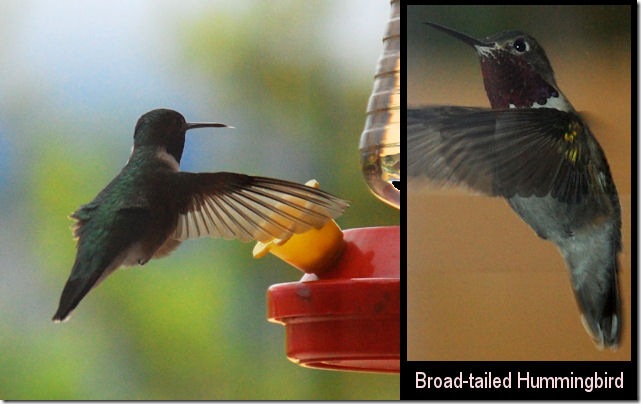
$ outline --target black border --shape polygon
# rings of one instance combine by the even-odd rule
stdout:
[[[633,223],[631,234],[631,281],[632,285],[631,306],[635,308],[631,317],[633,338],[631,344],[631,361],[618,362],[533,362],[477,362],[407,361],[407,284],[403,281],[401,288],[404,298],[401,305],[404,315],[401,320],[402,353],[401,358],[401,399],[408,400],[515,399],[632,400],[639,400],[638,383],[638,253],[639,246],[637,237],[638,225],[638,174],[639,170],[638,157],[639,150],[638,139],[639,134],[638,119],[638,42],[639,32],[638,28],[639,6],[635,3],[623,3],[637,8],[631,13],[633,34],[632,41],[632,78],[631,82],[632,134],[631,211],[631,219]],[[516,383],[518,372],[522,375],[529,371],[530,376],[556,377],[577,376],[594,376],[595,372],[600,376],[618,376],[623,372],[624,384],[622,389],[598,389],[588,392],[583,389],[549,389],[517,388]],[[492,377],[504,378],[511,373],[512,385],[510,389],[476,388],[464,387],[460,389],[430,388],[416,389],[416,372],[423,372],[427,375],[437,377],[455,377],[461,375],[467,379],[470,374],[481,378],[491,372]],[[401,264],[403,279],[407,280],[407,232],[401,232],[401,248],[405,250],[401,257]],[[402,2],[401,6],[402,36],[406,38],[407,6],[422,3]],[[401,192],[401,223],[407,223],[407,203],[404,192]],[[407,66],[404,60],[402,64],[401,85],[403,89],[407,88]],[[407,108],[407,99],[404,95],[401,99],[401,107],[404,112]],[[401,41],[401,54],[406,56],[406,41]],[[401,125],[405,127],[405,114],[401,114]]]

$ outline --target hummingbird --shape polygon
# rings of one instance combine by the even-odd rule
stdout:
[[[156,109],[141,116],[135,125],[133,150],[124,168],[91,202],[82,206],[70,216],[76,221],[73,232],[77,240],[77,254],[69,277],[64,287],[53,321],[58,322],[65,320],[90,290],[121,266],[145,265],[150,259],[167,256],[185,240],[206,236],[251,241],[287,240],[294,234],[321,227],[330,220],[340,215],[348,206],[347,202],[321,190],[284,180],[226,172],[208,173],[193,173],[179,171],[187,131],[198,128],[220,128],[228,125],[217,123],[188,123],[180,113],[167,109]]]
[[[621,310],[618,282],[618,254],[621,250],[621,214],[618,196],[605,155],[586,122],[576,111],[556,83],[553,70],[544,50],[532,36],[520,31],[505,31],[480,40],[431,22],[425,23],[473,47],[479,57],[485,89],[492,108],[448,106],[435,106],[407,109],[407,153],[408,178],[425,178],[435,185],[461,185],[486,195],[504,197],[511,207],[540,237],[556,244],[567,265],[574,294],[580,310],[582,323],[600,350],[605,346],[615,350],[620,340]]]

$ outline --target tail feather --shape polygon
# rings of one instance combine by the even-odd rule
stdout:
[[[604,279],[600,276],[596,279],[588,277],[580,284],[575,285],[575,294],[577,301],[582,313],[582,322],[587,331],[592,337],[596,345],[601,349],[605,347],[612,349],[616,349],[620,341],[621,327],[621,307],[616,275],[616,266],[608,272],[609,276]],[[603,281],[608,282],[604,286]]]
[[[598,348],[605,348],[616,349],[620,341],[621,333],[621,304],[619,294],[617,277],[618,273],[618,263],[616,258],[611,259],[609,265],[589,254],[586,254],[580,257],[574,256],[567,257],[570,269],[573,287],[576,299],[582,314],[582,321],[584,326],[593,339]]]
[[[87,294],[120,265],[121,260],[112,262],[110,265],[105,265],[103,261],[95,259],[84,260],[80,257],[84,254],[79,254],[73,267],[69,278],[66,283],[61,295],[58,308],[52,319],[55,322],[62,322],[68,319],[69,316]]]
[[[95,283],[89,278],[77,278],[75,279],[69,279],[65,285],[60,300],[58,308],[52,319],[55,322],[62,322],[66,320],[70,314],[77,306],[87,293],[91,290]]]

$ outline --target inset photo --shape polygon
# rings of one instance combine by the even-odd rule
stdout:
[[[632,276],[631,253],[637,242],[631,238],[632,190],[632,85],[632,8],[628,6],[407,6],[407,126],[406,130],[407,262],[407,360],[412,361],[631,361],[631,344],[635,339],[636,300],[632,298]]]

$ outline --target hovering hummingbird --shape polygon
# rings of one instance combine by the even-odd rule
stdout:
[[[621,312],[618,285],[618,254],[621,250],[621,216],[618,195],[604,153],[585,122],[574,109],[557,85],[552,68],[544,51],[534,38],[523,32],[508,31],[478,40],[443,26],[428,22],[427,24],[454,37],[475,48],[480,61],[485,87],[492,109],[450,106],[436,106],[407,110],[407,161],[409,177],[424,177],[437,184],[463,185],[487,195],[504,197],[515,212],[542,238],[555,242],[567,263],[573,288],[585,328],[600,349],[605,346],[615,349],[620,340]]]
[[[321,227],[331,219],[340,215],[349,206],[347,202],[315,188],[282,180],[226,172],[212,173],[192,173],[178,171],[187,130],[208,127],[227,127],[218,123],[187,123],[181,113],[166,109],[157,109],[142,115],[135,126],[133,150],[125,167],[91,202],[81,207],[70,216],[77,221],[73,232],[77,238],[77,255],[68,280],[63,290],[58,309],[53,318],[56,322],[64,320],[90,290],[121,266],[143,265],[153,258],[161,258],[171,253],[184,240],[206,236],[247,241],[254,240],[266,242],[275,239],[286,240],[294,234]]]

